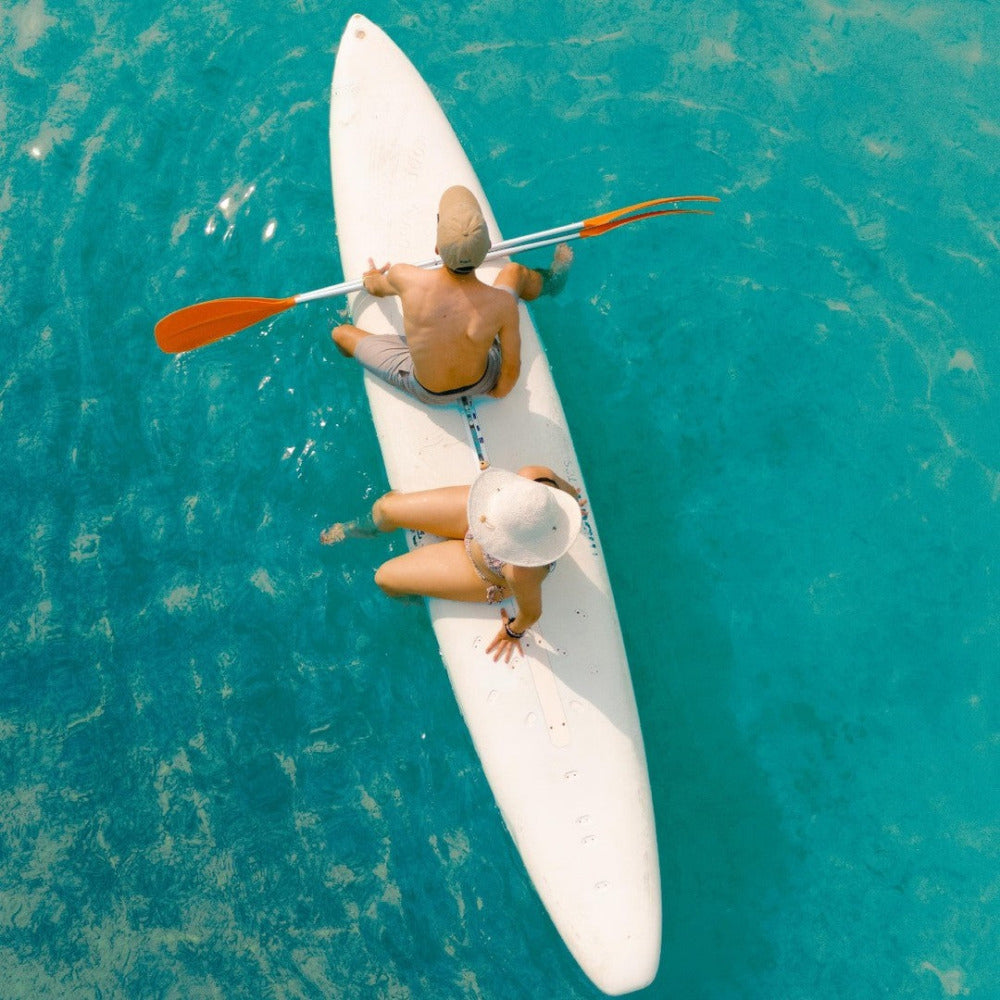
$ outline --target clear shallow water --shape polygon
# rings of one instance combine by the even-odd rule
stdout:
[[[999,431],[996,408],[998,215],[994,176],[1000,142],[996,10],[986,3],[759,5],[743,12],[712,4],[609,4],[581,11],[506,4],[412,9],[384,2],[363,9],[403,46],[441,98],[508,233],[529,231],[658,194],[717,193],[725,198],[714,218],[649,223],[581,246],[567,291],[534,309],[572,425],[617,592],[650,759],[660,842],[665,918],[663,965],[648,997],[990,997],[1000,989],[996,941],[1000,687],[997,682]],[[66,11],[34,0],[4,7],[0,80],[0,430],[7,459],[0,483],[0,846],[0,997],[595,997],[551,927],[503,830],[453,700],[422,607],[385,602],[370,575],[398,540],[321,550],[316,533],[385,486],[360,380],[326,345],[341,303],[304,307],[214,347],[174,360],[156,351],[151,326],[166,311],[209,296],[290,294],[339,279],[326,150],[329,78],[348,7],[82,3]]]

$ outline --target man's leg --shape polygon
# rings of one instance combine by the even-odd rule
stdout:
[[[340,353],[346,357],[353,357],[357,346],[360,341],[373,335],[351,324],[344,324],[336,327],[331,331],[331,336]]]
[[[573,257],[572,251],[565,242],[556,247],[551,266],[545,269],[530,268],[515,262],[510,262],[502,268],[494,282],[494,286],[507,288],[523,301],[531,301],[543,295],[556,295],[565,283]]]

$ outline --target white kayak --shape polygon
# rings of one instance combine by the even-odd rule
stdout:
[[[431,599],[427,606],[454,693],[501,813],[533,883],[562,938],[586,974],[607,994],[625,994],[650,984],[658,968],[661,937],[661,896],[655,827],[645,754],[625,649],[592,511],[579,537],[543,586],[543,617],[524,642],[525,654],[510,666],[495,662],[483,651],[499,627],[498,608]],[[446,187],[462,183],[478,196],[495,245],[502,237],[477,176],[432,92],[407,58],[382,30],[359,14],[350,19],[339,46],[332,85],[330,140],[334,206],[344,275],[356,278],[368,267],[368,261],[418,262],[434,256],[437,202]],[[464,405],[427,408],[365,373],[366,389],[391,488],[405,491],[472,482],[484,462],[513,471],[527,463],[548,465],[581,489],[584,484],[562,406],[528,310],[521,304],[522,372],[516,389],[503,400],[475,399]],[[403,333],[398,299],[375,299],[361,291],[350,300],[354,323],[373,333]],[[481,280],[491,282],[502,262],[491,262],[479,269]],[[434,544],[411,535],[409,544]]]

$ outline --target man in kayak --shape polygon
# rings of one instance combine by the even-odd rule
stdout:
[[[436,250],[445,266],[432,271],[407,264],[372,266],[363,276],[364,289],[376,297],[400,296],[406,339],[391,335],[373,335],[351,324],[339,325],[331,333],[340,353],[353,358],[382,380],[428,405],[448,404],[468,395],[506,396],[516,383],[520,370],[519,298],[530,301],[544,294],[555,294],[564,284],[573,255],[565,243],[557,247],[550,269],[537,270],[509,261],[500,271],[492,286],[481,282],[475,272],[492,245],[476,196],[464,186],[453,186],[444,192],[439,207]]]

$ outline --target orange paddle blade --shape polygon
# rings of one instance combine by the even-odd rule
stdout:
[[[614,227],[608,224],[613,220],[622,219],[617,225],[622,225],[633,220],[621,218],[641,209],[659,205],[683,202],[718,202],[720,198],[713,196],[676,196],[652,199],[586,219],[583,224],[583,229],[605,232]],[[632,218],[644,218],[649,217],[651,213],[646,213]],[[596,231],[590,235],[598,235]]]
[[[687,214],[701,214],[712,215],[711,211],[700,209],[667,209],[642,213],[612,220],[596,226],[589,226],[581,230],[579,234],[580,238],[585,238],[597,236],[624,225],[647,218],[664,215]]]
[[[155,325],[155,335],[158,346],[166,353],[179,353],[203,346],[242,330],[295,305],[296,297],[288,297],[279,299],[246,297],[217,299],[184,307],[164,317]]]

